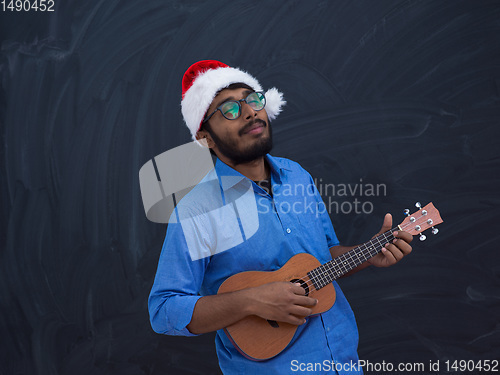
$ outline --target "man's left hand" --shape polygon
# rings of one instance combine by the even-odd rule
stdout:
[[[386,267],[391,266],[397,263],[405,256],[411,253],[412,249],[410,245],[413,238],[412,234],[402,231],[395,231],[393,233],[396,238],[390,243],[386,243],[379,254],[369,259],[367,262],[377,267]],[[392,228],[392,218],[391,214],[386,214],[381,230],[374,237],[386,232]]]

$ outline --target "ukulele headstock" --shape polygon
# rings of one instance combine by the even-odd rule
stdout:
[[[432,227],[432,233],[437,235],[438,230],[435,226],[443,222],[439,212],[432,203],[427,204],[423,209],[418,201],[415,206],[420,209],[419,210],[410,215],[409,210],[405,208],[405,213],[407,216],[403,222],[399,225],[400,229],[413,235],[420,234],[420,240],[422,241],[426,239],[426,237],[422,232]]]

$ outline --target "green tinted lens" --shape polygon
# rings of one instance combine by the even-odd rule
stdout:
[[[265,97],[262,93],[258,92],[254,92],[249,95],[246,99],[247,104],[255,110],[260,110],[264,108],[265,104]]]
[[[221,106],[221,110],[224,117],[231,120],[236,119],[239,115],[240,107],[237,102],[230,101],[230,102],[225,103]]]

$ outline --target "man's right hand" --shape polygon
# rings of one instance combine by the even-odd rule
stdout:
[[[196,303],[191,321],[187,326],[188,330],[194,334],[199,334],[218,330],[228,326],[250,315],[256,315],[268,320],[273,320],[298,325],[305,323],[305,318],[311,314],[313,306],[317,305],[317,300],[306,296],[304,289],[297,284],[286,282],[273,282],[256,287],[243,289],[237,291],[201,297]]]
[[[305,296],[305,290],[298,284],[284,282],[275,282],[262,285],[258,287],[250,288],[246,290],[249,300],[249,314],[260,316],[265,319],[278,321],[298,325],[305,323],[305,317],[309,316],[312,312],[311,308],[317,304],[316,299]]]

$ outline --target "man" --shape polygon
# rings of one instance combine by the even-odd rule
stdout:
[[[190,336],[217,330],[216,344],[220,367],[226,374],[279,374],[295,372],[301,363],[357,363],[358,333],[353,313],[338,284],[333,281],[337,297],[333,307],[320,315],[309,316],[317,301],[307,296],[301,286],[288,282],[276,282],[229,293],[217,294],[219,285],[230,276],[247,270],[272,271],[281,268],[293,255],[306,252],[315,256],[322,264],[353,248],[340,246],[321,198],[310,175],[296,163],[286,159],[273,157],[268,154],[272,147],[271,121],[278,115],[284,102],[281,94],[275,88],[263,93],[260,84],[249,74],[216,61],[207,60],[192,65],[184,75],[182,109],[184,118],[193,138],[209,148],[217,157],[215,167],[178,205],[169,224],[149,302],[152,328],[158,333]],[[275,357],[264,361],[253,361],[244,357],[235,347],[222,329],[250,315],[256,315],[271,321],[291,323],[298,326],[296,334],[286,349]],[[411,234],[395,231],[396,242],[385,245],[380,253],[354,269],[353,273],[371,265],[382,267],[393,265],[411,252]],[[391,229],[392,220],[388,213],[385,218],[380,234]],[[361,369],[344,366],[337,373],[361,373]],[[282,193],[286,187],[294,194]],[[289,189],[302,186],[307,189]]]

